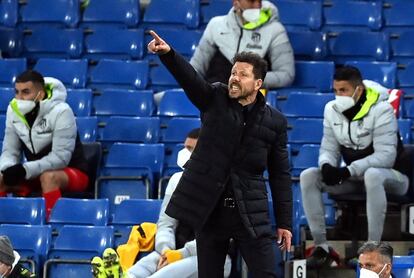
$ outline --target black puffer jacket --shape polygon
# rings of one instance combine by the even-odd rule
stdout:
[[[287,123],[285,117],[281,113],[265,104],[264,97],[259,93],[245,126],[243,120],[242,107],[237,100],[229,98],[227,86],[220,83],[209,84],[177,53],[172,50],[168,53],[159,57],[181,85],[189,98],[201,111],[202,126],[198,143],[190,159],[187,163],[182,177],[171,199],[166,211],[168,215],[188,224],[197,230],[201,229],[216,205],[230,179],[243,223],[254,238],[271,234],[266,187],[263,177],[263,172],[267,167],[269,174],[269,180],[277,224],[279,228],[291,229],[292,202],[291,179],[289,171],[288,155],[286,145],[287,140],[286,129]]]

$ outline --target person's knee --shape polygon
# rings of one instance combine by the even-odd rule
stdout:
[[[301,172],[300,177],[300,182],[301,190],[304,191],[305,191],[311,188],[315,188],[317,185],[321,174],[319,168],[313,167],[311,168],[309,168]]]
[[[66,174],[62,171],[45,171],[39,177],[41,185],[43,191],[47,190],[46,191],[55,189],[60,188],[65,186],[65,183],[67,183],[67,179]]]
[[[372,190],[376,190],[380,185],[382,188],[383,184],[384,178],[382,174],[380,169],[376,168],[369,168],[365,171],[364,176],[364,182],[367,193],[368,192]]]

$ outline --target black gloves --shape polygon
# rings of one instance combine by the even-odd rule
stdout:
[[[325,184],[330,185],[334,185],[342,183],[344,181],[351,176],[351,175],[347,167],[342,167],[340,168],[331,166],[331,165],[327,163],[322,166],[322,179]]]
[[[2,171],[3,178],[3,182],[8,186],[13,186],[17,185],[22,181],[23,181],[26,175],[26,171],[22,164],[16,164]]]

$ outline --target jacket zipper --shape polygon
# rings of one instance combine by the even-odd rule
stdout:
[[[348,129],[348,133],[349,137],[350,140],[353,145],[356,145],[352,139],[351,136],[351,121],[349,121]]]
[[[29,137],[33,152],[34,156],[36,154],[32,139],[32,128],[29,128]]]
[[[237,46],[236,54],[239,53],[239,49],[241,41],[243,34],[243,28],[240,28],[240,34]]]

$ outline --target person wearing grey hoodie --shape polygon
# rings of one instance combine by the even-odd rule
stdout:
[[[49,77],[44,78],[39,72],[28,70],[18,76],[15,83],[15,97],[10,103],[7,111],[5,133],[0,161],[0,197],[6,196],[9,191],[21,196],[26,196],[34,189],[40,186],[46,203],[47,217],[55,203],[61,195],[61,190],[78,191],[84,191],[88,184],[87,167],[73,112],[66,102],[66,88],[59,80]],[[22,153],[26,160],[22,160]]]
[[[266,90],[288,86],[293,82],[295,76],[294,57],[293,51],[286,31],[284,27],[280,22],[277,7],[270,2],[259,0],[233,0],[233,6],[230,10],[227,15],[213,17],[208,24],[190,62],[193,67],[211,83],[216,82],[221,82],[227,84],[232,66],[231,60],[235,54],[245,51],[251,51],[256,53],[268,61],[269,67],[263,86]]]

